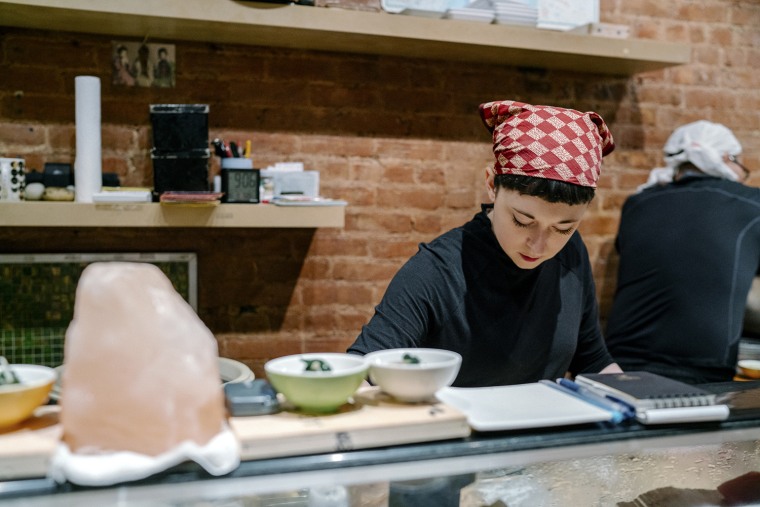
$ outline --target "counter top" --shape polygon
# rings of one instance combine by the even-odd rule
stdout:
[[[485,433],[474,433],[468,437],[435,442],[403,445],[380,448],[245,461],[234,471],[225,477],[212,477],[193,463],[187,463],[147,479],[108,489],[83,488],[70,484],[58,485],[48,479],[19,480],[0,482],[0,499],[48,495],[73,501],[69,495],[85,495],[97,492],[98,502],[108,498],[128,498],[135,501],[170,496],[175,499],[200,497],[201,491],[239,489],[252,494],[269,491],[292,488],[294,477],[298,476],[298,486],[307,487],[335,479],[336,471],[343,483],[398,480],[437,475],[450,475],[483,469],[613,454],[619,454],[682,446],[697,446],[732,442],[760,440],[760,421],[756,410],[747,412],[738,410],[727,421],[683,425],[645,426],[633,421],[618,425],[599,423],[548,429]],[[724,384],[716,392],[739,388],[743,390],[760,387],[760,381]]]

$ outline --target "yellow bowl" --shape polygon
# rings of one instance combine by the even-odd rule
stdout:
[[[8,427],[19,423],[31,417],[35,409],[46,402],[56,377],[56,373],[54,369],[42,365],[11,364],[10,367],[20,381],[20,384],[6,384],[0,385],[0,428]]]
[[[741,375],[747,378],[754,379],[760,379],[760,360],[745,359],[737,362],[738,369]]]

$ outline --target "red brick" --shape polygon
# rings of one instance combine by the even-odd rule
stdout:
[[[333,278],[336,280],[361,281],[389,280],[398,269],[397,263],[391,263],[365,260],[334,260]]]
[[[29,93],[25,93],[22,97],[4,96],[0,105],[0,116],[8,119],[33,121],[44,123],[51,121],[73,123],[75,114],[75,106],[73,97],[66,96],[44,95]]]
[[[40,146],[45,144],[46,137],[45,128],[38,124],[26,123],[0,123],[0,143],[6,147],[30,145],[33,146]],[[1,151],[7,152],[8,148],[5,148]]]
[[[396,183],[405,183],[409,184],[414,183],[415,178],[415,174],[413,169],[409,163],[398,163],[390,162],[385,164],[382,175],[382,181],[387,184]]]
[[[463,208],[472,209],[479,202],[476,198],[476,192],[470,189],[458,190],[450,191],[445,194],[445,206],[450,208],[459,209]]]
[[[121,182],[123,182],[129,171],[126,160],[122,157],[108,157],[104,155],[102,159],[102,171],[115,173],[119,176]]]
[[[330,273],[331,264],[328,258],[314,258],[312,257],[305,260],[300,273],[300,277],[307,279],[315,279],[326,278]]]
[[[60,150],[64,149],[73,152],[76,146],[76,133],[74,125],[61,125],[51,124],[48,128],[48,139],[50,144],[50,148],[54,150]]]
[[[415,215],[413,218],[413,229],[417,232],[437,235],[443,233],[442,220],[440,214],[426,214],[424,215]]]
[[[107,147],[107,149],[116,152],[123,152],[136,148],[136,140],[137,138],[135,130],[131,128],[106,124],[101,127],[101,138],[102,146]]]
[[[305,340],[304,347],[304,353],[344,353],[353,341],[338,337],[313,337]]]
[[[346,215],[346,220],[347,228],[352,230],[375,231],[383,231],[389,234],[410,232],[412,230],[410,216],[396,213],[366,213],[362,212],[354,213],[353,212]]]
[[[684,97],[684,105],[693,110],[707,111],[712,110],[729,110],[733,109],[735,105],[735,99],[728,94],[716,89],[709,90],[703,89],[685,90]]]
[[[367,254],[367,243],[365,239],[349,237],[344,235],[329,234],[325,233],[316,237],[316,239],[311,243],[310,255],[341,256],[363,256]]]
[[[402,208],[406,207],[429,210],[440,209],[444,199],[443,195],[439,192],[431,190],[412,188],[408,189],[398,189],[394,188],[386,188],[381,191],[377,198],[378,205],[390,208]]]
[[[415,159],[429,161],[440,161],[444,158],[437,144],[429,141],[416,142],[412,141],[392,140],[379,139],[376,141],[377,149],[377,153],[381,160],[386,158],[393,159],[393,158],[406,160]]]
[[[606,217],[591,215],[587,215],[582,222],[579,228],[580,232],[584,237],[588,235],[614,235],[617,230],[617,220],[611,217]]]
[[[418,251],[418,242],[404,239],[402,240],[391,240],[379,242],[372,242],[370,246],[370,253],[373,258],[382,259],[401,259],[405,260]]]

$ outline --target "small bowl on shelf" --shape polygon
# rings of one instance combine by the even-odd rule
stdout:
[[[738,360],[737,367],[741,376],[751,379],[760,379],[760,360],[748,359]]]
[[[243,382],[255,379],[255,375],[251,369],[241,362],[228,358],[218,357],[218,366],[222,385],[230,383]],[[58,365],[54,370],[56,377],[54,384],[50,393],[50,398],[58,403],[61,397],[62,376],[64,369],[64,365]]]
[[[270,360],[264,366],[267,378],[271,385],[293,405],[305,412],[320,413],[328,413],[336,411],[349,400],[366,378],[368,369],[368,364],[363,356],[344,353],[309,353],[285,356]]]
[[[452,384],[458,374],[462,359],[460,354],[449,350],[426,348],[399,348],[374,351],[365,356],[369,364],[369,378],[371,383],[380,387],[382,391],[403,402],[419,402],[431,400],[437,391]]]
[[[3,381],[0,385],[0,430],[18,424],[31,417],[36,409],[47,402],[56,377],[55,369],[40,365],[20,364],[6,364],[0,366],[0,376],[5,368],[9,368],[19,382],[10,384],[11,380]]]

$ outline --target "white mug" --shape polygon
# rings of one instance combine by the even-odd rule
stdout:
[[[21,201],[24,195],[25,183],[24,159],[20,158],[0,158],[0,201]]]

